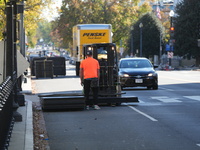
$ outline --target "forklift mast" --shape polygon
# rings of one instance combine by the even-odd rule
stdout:
[[[99,61],[100,67],[100,72],[99,89],[99,96],[118,95],[116,94],[122,91],[118,91],[116,87],[117,87],[119,83],[118,78],[118,61],[116,49],[116,45],[113,43],[95,43],[97,44],[86,45],[82,46],[84,47],[84,57],[86,57],[86,51],[88,50],[92,50],[93,52],[93,58],[97,59]]]

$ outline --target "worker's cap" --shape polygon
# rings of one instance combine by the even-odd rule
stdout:
[[[89,49],[86,53],[86,55],[92,55],[92,51],[90,50]]]

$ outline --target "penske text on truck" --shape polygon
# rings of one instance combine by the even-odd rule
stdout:
[[[76,66],[76,75],[78,75],[80,63],[83,59],[84,56],[83,51],[83,45],[89,44],[100,43],[112,43],[112,28],[111,24],[79,24],[73,27],[73,56]]]

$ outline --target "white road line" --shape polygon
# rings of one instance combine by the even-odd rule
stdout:
[[[162,89],[168,91],[175,91],[173,89],[163,88],[164,87],[159,87],[159,89]]]
[[[132,106],[127,105],[128,107],[142,115],[146,117],[152,121],[159,121],[154,118],[145,113],[144,113],[137,109]]]
[[[139,99],[139,101],[138,99],[139,103],[145,103],[145,102]]]
[[[200,147],[200,144],[196,144],[196,145]]]
[[[152,97],[150,98],[155,99],[161,101],[165,103],[179,102],[183,102],[181,101],[176,99],[180,99],[178,98],[170,98],[166,96],[158,96],[156,97]]]
[[[200,96],[182,96],[187,98],[190,99],[200,101]]]

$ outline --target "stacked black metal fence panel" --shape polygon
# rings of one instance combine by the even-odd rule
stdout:
[[[11,80],[11,77],[8,77],[4,82],[0,84],[0,150],[7,150],[9,145],[9,143],[11,136],[12,131],[14,124],[13,112],[12,103],[13,105],[12,98],[12,94],[13,84]]]
[[[66,71],[65,64],[66,66],[65,59],[64,57],[35,57],[31,60],[30,64],[31,70],[31,75],[34,76],[36,75],[35,69],[36,65],[35,67],[35,61],[46,60],[52,60],[53,62],[53,75],[66,75]]]
[[[36,78],[44,77],[48,77],[53,78],[53,61],[51,60],[38,60],[36,61],[35,62],[35,74]]]
[[[60,75],[66,75],[66,67],[65,58],[63,57],[48,57],[47,60],[52,60],[53,61],[53,65],[54,75],[57,75],[55,76]]]

